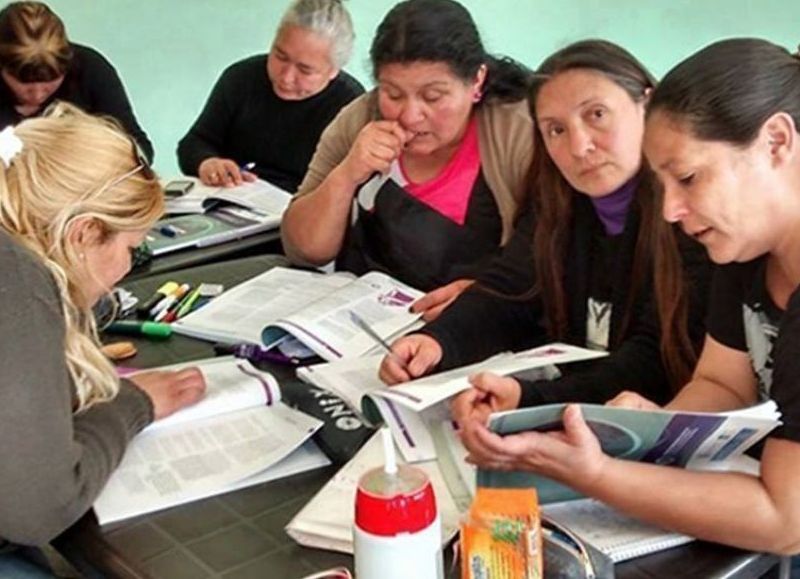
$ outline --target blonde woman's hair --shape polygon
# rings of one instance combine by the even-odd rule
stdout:
[[[72,61],[73,51],[68,39],[63,22],[45,3],[31,1],[23,1],[10,3],[0,11],[0,67],[21,82],[49,82],[66,74]]]
[[[97,283],[96,272],[89,271],[80,250],[70,238],[74,227],[87,219],[97,228],[101,244],[120,232],[146,230],[164,212],[163,192],[157,178],[142,160],[133,142],[113,121],[87,115],[73,106],[59,102],[38,118],[25,120],[14,129],[14,133],[22,142],[22,151],[12,158],[8,168],[0,161],[0,223],[14,239],[34,253],[50,271],[59,290],[66,328],[65,341],[66,362],[76,390],[76,411],[83,410],[96,403],[114,398],[118,390],[118,380],[112,365],[101,352],[87,288]]]
[[[278,27],[279,31],[288,26],[296,26],[309,30],[326,38],[331,42],[331,61],[335,68],[340,69],[347,63],[351,55],[355,36],[352,21],[349,13],[343,4],[343,0],[294,0],[285,13]]]

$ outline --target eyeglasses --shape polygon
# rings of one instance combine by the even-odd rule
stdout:
[[[112,188],[141,171],[143,175],[146,179],[151,180],[156,178],[155,174],[150,166],[148,161],[136,143],[136,142],[131,139],[131,143],[133,151],[133,157],[137,160],[137,165],[131,170],[109,182],[102,190],[107,190]]]

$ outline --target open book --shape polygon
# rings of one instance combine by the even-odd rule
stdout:
[[[94,505],[99,522],[103,524],[154,511],[329,464],[328,460],[308,438],[322,425],[320,421],[281,403],[278,384],[271,375],[255,368],[247,362],[231,358],[218,358],[179,366],[198,365],[206,378],[207,394],[201,401],[149,426],[131,442],[122,461],[105,486]]]
[[[355,312],[383,338],[390,340],[416,327],[419,315],[408,312],[409,305],[424,294],[382,273],[370,272],[358,278],[346,273],[324,274],[277,267],[226,291],[204,307],[173,323],[174,331],[197,338],[226,343],[248,342],[271,347],[283,347],[292,337],[326,360],[361,356],[377,349],[375,341],[352,321],[350,311]]]
[[[341,360],[331,363],[308,366],[297,369],[298,377],[321,388],[334,392],[357,411],[362,411],[366,418],[373,423],[385,422],[392,431],[395,441],[406,461],[416,462],[436,459],[436,451],[428,431],[430,423],[440,421],[446,417],[448,410],[440,408],[442,403],[469,387],[468,378],[474,374],[486,371],[501,375],[507,375],[523,371],[539,370],[541,378],[552,378],[559,374],[554,365],[602,357],[607,353],[558,343],[554,343],[516,353],[503,353],[474,364],[430,375],[398,385],[387,386],[378,379],[378,371],[383,355]]]
[[[186,177],[182,179],[194,181],[194,185],[188,193],[180,197],[166,200],[166,212],[170,214],[197,213],[202,213],[216,206],[224,203],[237,205],[255,211],[264,215],[277,217],[279,222],[280,218],[287,207],[292,197],[290,193],[266,181],[260,179],[230,188],[206,186],[198,178]]]
[[[581,403],[583,415],[589,426],[598,437],[603,450],[609,455],[630,460],[702,470],[752,470],[751,460],[742,454],[781,423],[775,402],[769,401],[751,408],[731,413],[712,413],[660,410],[640,410]],[[493,414],[490,418],[489,429],[501,434],[510,434],[533,430],[547,431],[561,428],[561,418],[566,404],[552,404]],[[526,472],[507,472],[478,470],[478,484],[484,486],[515,487],[536,486],[541,504],[575,498],[574,491],[549,479]]]

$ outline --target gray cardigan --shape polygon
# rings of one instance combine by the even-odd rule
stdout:
[[[38,258],[0,229],[0,466],[0,544],[7,542],[29,545],[43,545],[71,525],[89,509],[108,478],[120,461],[131,438],[153,420],[153,409],[149,397],[129,382],[123,381],[119,394],[113,401],[96,405],[81,414],[73,414],[74,387],[67,369],[64,351],[65,325],[59,294],[54,279]]]

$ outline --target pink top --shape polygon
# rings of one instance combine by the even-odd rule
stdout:
[[[404,178],[407,182],[404,188],[411,195],[456,223],[460,225],[464,224],[472,190],[481,166],[476,117],[473,115],[469,122],[464,136],[455,154],[439,174],[425,183],[412,183],[406,174],[400,157],[400,167]]]

